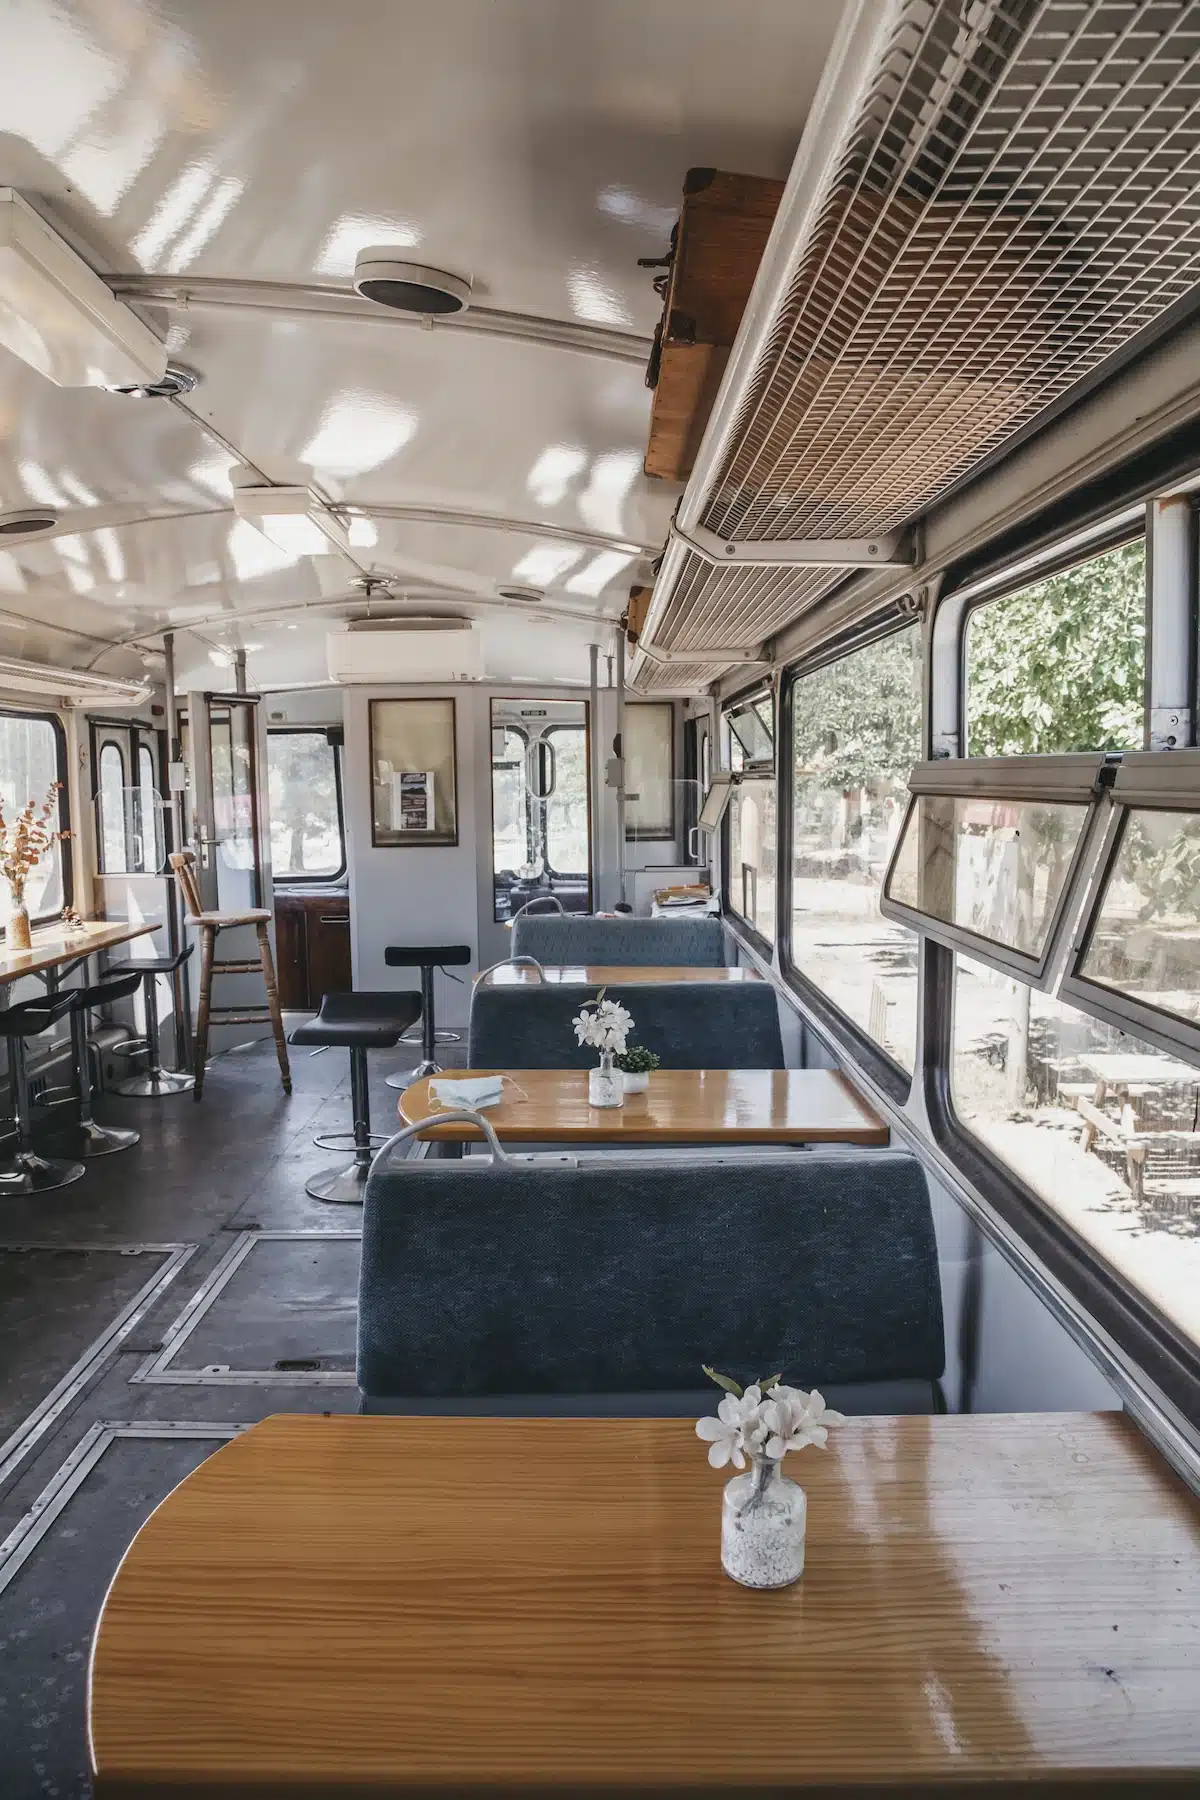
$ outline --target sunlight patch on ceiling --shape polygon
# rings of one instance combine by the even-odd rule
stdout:
[[[246,520],[238,519],[230,530],[228,541],[228,549],[238,580],[248,581],[295,566],[301,559],[298,553],[287,551],[273,543]]]
[[[583,449],[573,446],[553,445],[543,451],[532,466],[526,482],[527,489],[539,505],[549,508],[559,504],[565,496],[572,481],[586,467],[587,455]]]
[[[330,230],[318,254],[315,264],[315,273],[348,279],[353,273],[356,259],[360,251],[371,246],[386,244],[400,248],[413,248],[421,243],[421,233],[413,223],[396,218],[386,219],[348,213],[339,218]]]
[[[228,176],[219,180],[185,233],[178,241],[166,259],[166,267],[170,273],[179,273],[186,269],[214,236],[231,212],[244,191],[245,183],[239,178]]]
[[[68,504],[66,496],[40,464],[31,460],[22,460],[18,465],[18,474],[29,498],[36,503],[58,509]]]
[[[127,572],[124,556],[119,539],[115,531],[110,528],[105,528],[95,533],[95,540],[109,580],[115,583],[124,582]]]
[[[568,592],[595,598],[634,560],[634,554],[615,551],[603,551],[598,554],[566,583]]]
[[[614,328],[631,327],[633,322],[630,313],[615,289],[605,283],[598,269],[577,267],[568,272],[567,285],[572,307],[578,318],[590,323]]]
[[[558,580],[579,561],[584,552],[576,546],[542,544],[531,549],[513,566],[512,575],[517,580],[538,587],[545,587]]]
[[[59,484],[67,497],[78,505],[87,507],[100,505],[99,497],[82,482],[69,471],[60,471],[58,478]]]
[[[229,472],[238,465],[235,459],[226,455],[213,455],[204,458],[192,465],[187,472],[188,481],[227,502],[232,496],[232,486]]]
[[[390,461],[415,435],[418,421],[411,412],[382,403],[375,396],[360,390],[338,395],[324,410],[316,432],[299,454],[299,459],[318,472],[349,478],[364,474]]]
[[[171,242],[187,229],[213,185],[214,175],[212,169],[198,162],[187,166],[166,190],[147,223],[131,242],[130,249],[137,262],[145,269],[155,264]]]
[[[641,472],[643,459],[641,451],[623,451],[609,453],[597,458],[592,467],[588,486],[579,499],[579,512],[586,524],[595,531],[618,536],[625,534],[624,504]]]
[[[0,591],[8,593],[18,593],[26,590],[27,584],[24,573],[16,557],[9,551],[0,551]]]
[[[670,233],[677,221],[678,208],[658,205],[629,190],[616,186],[611,186],[601,191],[597,199],[598,210],[622,223],[665,235]]]

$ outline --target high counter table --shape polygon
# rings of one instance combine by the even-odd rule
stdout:
[[[711,1470],[690,1421],[273,1416],[216,1452],[151,1515],[126,1555],[104,1603],[90,1670],[89,1724],[96,1799],[413,1800],[413,1796],[706,1796],[745,1794],[845,1796],[1132,1796],[1167,1787],[1194,1793],[1200,1765],[1200,1515],[1197,1504],[1122,1414],[855,1418],[786,1464],[808,1494],[807,1564],[800,1583],[779,1592],[749,1592],[725,1577],[718,1561],[722,1472]]]
[[[152,922],[89,920],[70,932],[60,925],[34,928],[31,949],[0,948],[0,985],[5,985],[25,976],[51,974],[62,966],[155,932],[159,925]]]
[[[478,1129],[469,1122],[436,1122],[441,1107],[431,1095],[431,1081],[501,1073],[507,1078],[500,1101],[482,1110],[500,1141],[593,1144],[798,1144],[828,1142],[878,1146],[889,1143],[889,1128],[839,1070],[667,1070],[652,1071],[647,1090],[627,1095],[621,1108],[597,1108],[588,1103],[588,1070],[457,1071],[412,1082],[401,1094],[398,1109],[403,1124],[429,1124],[421,1138],[456,1143],[482,1140]]]
[[[475,983],[485,979],[497,987],[533,985],[625,986],[685,983],[738,984],[761,981],[762,977],[755,970],[739,967],[707,967],[688,965],[544,965],[540,970],[527,963],[507,963],[475,976]]]

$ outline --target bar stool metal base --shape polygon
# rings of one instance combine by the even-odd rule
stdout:
[[[127,1128],[105,1127],[90,1119],[80,1122],[78,1139],[76,1145],[76,1154],[85,1159],[114,1154],[131,1148],[139,1142],[140,1134],[135,1130]]]
[[[306,1182],[305,1191],[308,1196],[316,1200],[334,1204],[362,1205],[370,1165],[354,1162],[335,1169],[324,1170]]]
[[[25,1151],[0,1166],[0,1194],[9,1193],[25,1194],[48,1192],[73,1183],[85,1176],[84,1162],[53,1158],[44,1158],[31,1151]]]
[[[390,1088],[403,1091],[411,1084],[420,1079],[442,1073],[441,1066],[432,1060],[424,1060],[412,1070],[397,1070],[385,1077],[385,1084]]]
[[[158,1097],[186,1092],[192,1090],[196,1081],[193,1075],[162,1069],[157,1069],[127,1078],[115,1086],[113,1093],[128,1097]]]

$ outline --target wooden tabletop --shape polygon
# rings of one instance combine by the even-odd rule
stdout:
[[[97,1800],[181,1793],[226,1796],[575,1795],[854,1792],[926,1794],[962,1784],[975,1793],[1142,1793],[1153,1779],[1200,1771],[1200,1509],[1122,1414],[854,1419],[785,1465],[808,1493],[807,1569],[794,1588],[755,1593],[730,1582],[718,1564],[722,1473],[711,1470],[690,1421],[273,1416],[217,1452],[153,1513],[127,1554],[106,1599],[93,1652],[88,1711]]]
[[[622,1107],[607,1109],[588,1104],[588,1070],[459,1071],[414,1082],[401,1093],[398,1109],[403,1123],[417,1124],[447,1109],[432,1100],[429,1082],[499,1072],[507,1076],[501,1101],[483,1110],[501,1141],[584,1143],[713,1143],[738,1144],[834,1142],[879,1146],[889,1142],[889,1129],[840,1072],[825,1070],[661,1070],[652,1071],[647,1091],[627,1095]],[[421,1132],[421,1137],[451,1142],[479,1139],[479,1131],[468,1123],[450,1123]]]
[[[527,964],[502,964],[485,973],[488,984],[500,987],[546,984],[600,986],[693,983],[739,984],[762,980],[757,971],[742,967],[566,965],[545,965],[541,971]],[[480,975],[475,977],[476,983],[485,977]]]
[[[32,933],[32,949],[16,950],[0,945],[0,983],[7,983],[28,975],[48,972],[58,966],[141,937],[158,929],[157,923],[145,922],[90,920],[76,930],[68,931],[59,925],[36,928]]]

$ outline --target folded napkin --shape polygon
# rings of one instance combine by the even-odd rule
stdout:
[[[442,1078],[431,1081],[430,1092],[433,1099],[444,1106],[476,1109],[494,1104],[501,1099],[503,1088],[503,1077],[499,1075],[462,1079]]]

